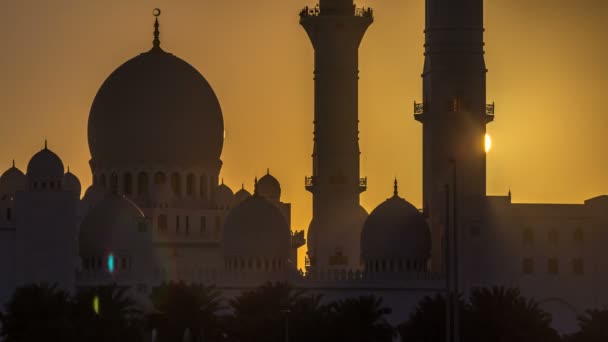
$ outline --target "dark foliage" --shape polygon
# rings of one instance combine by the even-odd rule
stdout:
[[[157,330],[158,342],[168,342],[181,341],[188,330],[191,340],[196,341],[217,341],[223,339],[222,324],[219,314],[222,309],[222,305],[220,292],[213,286],[193,285],[187,285],[183,283],[173,283],[164,285],[153,290],[151,297],[155,312],[149,316],[149,323],[151,328]]]
[[[540,308],[537,302],[524,298],[518,289],[507,289],[499,287],[488,289],[477,289],[472,291],[469,303],[466,304],[460,299],[461,325],[461,341],[474,342],[484,342],[488,341],[503,342],[517,341],[522,342],[552,342],[561,340],[558,335],[551,327],[551,316]],[[425,298],[419,305],[408,321],[400,326],[401,339],[405,342],[433,342],[445,340],[446,317],[444,296],[437,296],[433,298]]]
[[[64,342],[77,341],[76,330],[72,320],[73,315],[72,305],[66,292],[58,289],[53,285],[42,284],[22,287],[17,289],[6,306],[6,312],[1,316],[2,326],[0,337],[7,342],[37,342],[41,341],[58,342]]]
[[[128,288],[114,285],[80,289],[73,300],[74,306],[74,322],[77,328],[78,335],[80,341],[101,342],[122,342],[140,341],[143,337],[142,320],[142,313],[136,309],[136,303],[128,294]]]
[[[579,317],[578,318],[580,330],[574,334],[565,338],[565,341],[570,342],[603,342],[608,341],[608,309],[601,310],[589,310]]]
[[[390,314],[392,310],[383,306],[382,298],[374,296],[361,296],[357,298],[350,298],[338,301],[329,305],[329,323],[331,327],[330,331],[331,341],[372,342],[392,342],[395,329],[386,321],[385,316]]]

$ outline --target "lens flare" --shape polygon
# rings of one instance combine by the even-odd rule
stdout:
[[[486,153],[489,153],[491,151],[492,147],[492,139],[490,135],[488,134],[486,134],[485,137],[485,149]]]
[[[97,296],[96,295],[93,299],[93,309],[95,313],[95,314],[99,315],[99,297]]]
[[[108,270],[110,273],[114,273],[115,269],[115,258],[113,254],[109,254],[107,260],[107,266]]]

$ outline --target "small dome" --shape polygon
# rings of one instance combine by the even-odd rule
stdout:
[[[45,143],[45,148],[33,156],[29,162],[27,168],[27,176],[29,180],[38,180],[53,179],[62,180],[64,173],[64,166],[60,158],[53,152],[47,148]]]
[[[289,258],[290,238],[290,231],[287,223],[277,207],[261,196],[253,195],[231,210],[225,220],[222,247],[222,252],[225,257],[236,257],[276,259],[285,261]]]
[[[106,190],[99,185],[93,184],[86,190],[82,200],[86,205],[90,208],[94,207],[104,199],[106,195]]]
[[[365,222],[361,236],[361,256],[364,261],[389,261],[393,260],[401,263],[410,262],[425,266],[430,256],[431,248],[431,234],[424,215],[411,204],[399,196],[395,190],[395,195],[377,207],[369,216]]]
[[[281,187],[279,181],[275,177],[270,174],[269,169],[266,175],[259,180],[257,184],[257,190],[260,195],[271,201],[276,201],[276,202],[280,201],[281,191]]]
[[[16,192],[26,190],[26,177],[24,173],[20,169],[16,168],[13,163],[13,166],[3,173],[0,177],[0,194],[3,196],[9,195],[13,196]]]
[[[68,171],[63,177],[62,184],[62,188],[63,190],[72,192],[78,196],[78,198],[80,198],[81,192],[81,184],[78,178],[73,174],[68,170]]]
[[[151,231],[143,213],[135,204],[126,198],[114,195],[110,195],[105,198],[86,215],[80,227],[79,240],[79,247],[80,255],[84,262],[86,271],[90,259],[98,260],[106,258],[110,252],[120,261],[116,267],[118,271],[127,266],[130,270],[125,276],[142,280],[153,277],[154,268],[158,267],[156,261],[156,254]],[[121,263],[126,260],[125,264]]]
[[[233,198],[232,205],[230,206],[235,207],[242,202],[250,197],[251,197],[251,193],[248,192],[243,186],[240,190],[235,193]]]
[[[215,195],[215,201],[218,206],[222,207],[226,207],[230,206],[233,200],[234,193],[233,192],[228,186],[224,184],[222,179],[222,181],[221,185],[217,188]]]

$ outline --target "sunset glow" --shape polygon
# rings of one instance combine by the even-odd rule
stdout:
[[[488,134],[486,134],[485,137],[485,149],[486,153],[489,153],[491,151],[492,147],[492,139],[490,135]]]

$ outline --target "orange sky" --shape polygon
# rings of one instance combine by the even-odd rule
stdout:
[[[90,183],[89,154],[86,133],[88,112],[96,92],[106,77],[124,61],[150,48],[153,28],[152,8],[161,6],[162,47],[194,65],[212,85],[221,101],[227,133],[224,150],[222,176],[234,190],[243,182],[251,190],[254,176],[263,174],[268,166],[282,184],[284,200],[293,203],[293,228],[307,228],[311,212],[311,197],[304,189],[304,176],[311,173],[313,98],[313,51],[297,15],[300,9],[315,2],[303,0],[155,0],[115,0],[93,1],[69,0],[26,0],[3,3],[0,25],[0,168],[7,168],[14,157],[22,170],[47,137],[49,145],[80,178],[86,188]],[[488,102],[496,101],[496,121],[488,127],[495,144],[488,158],[488,193],[505,195],[511,186],[515,202],[576,202],[608,192],[608,158],[604,157],[608,143],[606,105],[608,82],[608,37],[605,20],[608,15],[608,0],[486,0],[486,38],[488,74]],[[421,73],[423,58],[423,0],[364,0],[358,4],[375,7],[376,20],[361,45],[360,104],[362,175],[369,177],[369,189],[362,197],[362,204],[369,210],[391,195],[393,177],[400,178],[400,193],[419,207],[421,200],[421,125],[412,119],[412,103],[421,100]]]

